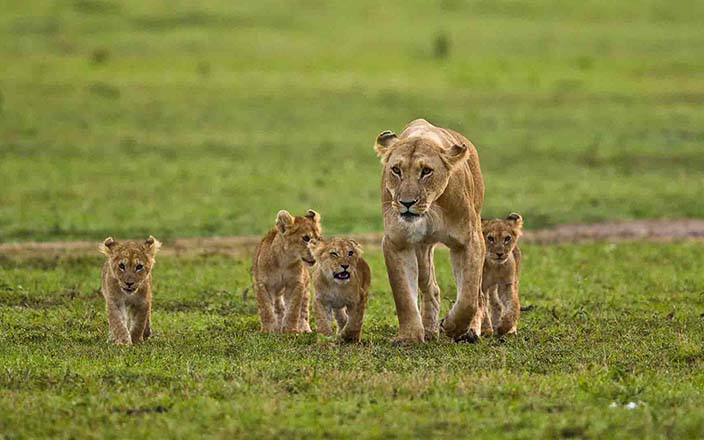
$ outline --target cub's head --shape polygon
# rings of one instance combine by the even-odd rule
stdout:
[[[309,242],[314,239],[319,239],[321,233],[320,216],[316,211],[309,209],[304,216],[299,216],[293,217],[287,210],[282,210],[278,212],[275,225],[277,231],[283,238],[284,247],[289,254],[298,257],[306,263],[311,266],[315,264],[315,260],[308,246]]]
[[[145,241],[134,241],[118,242],[111,237],[106,238],[103,243],[99,246],[100,252],[108,257],[109,265],[109,269],[112,276],[118,280],[119,286],[122,291],[127,294],[131,294],[138,290],[148,277],[155,262],[155,256],[161,246],[160,242],[151,235]]]
[[[469,152],[465,145],[455,145],[448,150],[443,149],[421,138],[412,138],[401,140],[391,131],[384,131],[377,138],[375,149],[381,159],[386,189],[392,196],[391,210],[405,220],[413,221],[424,215],[435,200],[442,195],[448,184],[452,171],[468,157]]]
[[[340,238],[333,238],[328,240],[312,240],[309,245],[318,264],[318,270],[330,280],[341,284],[346,283],[350,280],[351,274],[356,268],[358,262],[362,255],[362,250],[359,244],[353,240]]]
[[[494,219],[482,221],[482,230],[486,245],[486,261],[491,264],[504,264],[511,255],[516,244],[522,233],[523,220],[520,214],[516,213],[510,213],[506,219]]]

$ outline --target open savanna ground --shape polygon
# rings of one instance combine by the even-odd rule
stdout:
[[[704,130],[704,27],[700,26],[704,3],[697,1],[581,2],[541,1],[317,1],[187,2],[77,0],[56,2],[3,0],[0,9],[0,241],[79,239],[153,234],[159,238],[263,233],[278,209],[318,209],[329,232],[380,231],[379,164],[371,147],[378,132],[399,129],[418,116],[459,130],[478,146],[487,187],[486,216],[522,212],[529,228],[579,221],[658,217],[704,217],[704,185],[692,184],[702,179]]]
[[[132,347],[110,346],[103,302],[98,292],[101,257],[81,255],[45,258],[4,256],[0,262],[0,438],[139,438],[181,438],[211,435],[227,438],[273,438],[448,437],[525,438],[576,437],[693,438],[704,433],[704,348],[704,275],[699,264],[704,258],[704,248],[698,242],[663,243],[628,242],[616,244],[525,245],[522,293],[525,310],[517,337],[483,339],[477,344],[456,344],[446,340],[403,348],[389,343],[398,326],[379,248],[368,246],[367,256],[374,274],[362,345],[341,345],[312,336],[259,335],[255,302],[249,289],[249,257],[180,255],[160,257],[155,268],[154,336],[146,343]],[[436,256],[444,314],[455,295],[446,252]]]

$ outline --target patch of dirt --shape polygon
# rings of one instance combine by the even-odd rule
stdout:
[[[541,244],[573,243],[595,241],[645,240],[651,241],[694,240],[704,240],[704,219],[650,219],[646,220],[602,222],[587,224],[565,224],[550,228],[525,231],[522,241],[526,243]],[[168,255],[194,254],[199,255],[221,254],[235,256],[247,255],[253,251],[261,237],[246,235],[244,236],[183,238],[164,241],[161,254]],[[0,243],[0,256],[18,256],[29,257],[86,254],[97,254],[98,241],[57,241],[47,242]],[[364,246],[380,246],[383,233],[349,234]]]

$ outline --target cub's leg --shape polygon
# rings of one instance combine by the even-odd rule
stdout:
[[[312,331],[310,327],[309,320],[309,313],[310,293],[310,289],[305,289],[301,304],[301,311],[299,321],[299,331],[305,333],[309,333]]]
[[[299,326],[303,297],[304,297],[307,286],[302,283],[297,283],[286,287],[284,291],[284,299],[286,307],[281,331],[295,333],[299,332]]]
[[[129,310],[131,317],[131,330],[130,328],[131,339],[133,343],[144,341],[144,334],[149,315],[150,307],[149,303],[142,305],[133,305]]]
[[[488,290],[487,295],[489,303],[489,307],[491,316],[492,327],[494,332],[498,332],[498,329],[501,317],[502,316],[504,307],[498,295],[498,285],[492,285]]]
[[[421,316],[424,329],[424,337],[426,341],[438,339],[439,331],[440,290],[436,281],[433,257],[434,246],[425,246],[416,250],[416,255],[418,262],[418,283],[421,294],[422,300]]]
[[[254,288],[256,296],[258,312],[259,312],[261,327],[261,331],[267,333],[273,332],[277,330],[277,321],[274,309],[274,302],[270,294],[263,283],[255,283]]]
[[[314,310],[316,321],[316,328],[317,332],[323,335],[328,336],[332,336],[331,319],[331,310],[327,307],[319,300],[316,294],[316,299],[314,303]]]
[[[274,309],[276,321],[276,326],[277,330],[281,330],[283,323],[283,319],[285,312],[285,306],[284,302],[283,295],[275,295],[273,300],[274,304]]]
[[[345,342],[359,342],[361,338],[361,333],[365,308],[366,304],[362,303],[349,305],[346,307],[348,318],[345,325],[341,329],[339,335],[341,340]]]
[[[481,327],[483,335],[492,335],[494,332],[492,324],[491,305],[487,294],[483,292],[480,292],[480,307],[481,311],[482,319]]]
[[[499,335],[516,333],[518,320],[520,315],[520,305],[517,286],[513,283],[500,286],[498,295],[504,307],[503,312],[498,327],[498,331]]]
[[[335,319],[337,323],[338,334],[340,333],[347,323],[348,321],[348,314],[345,307],[337,309],[334,309],[334,313]]]
[[[151,309],[147,315],[147,319],[143,335],[144,339],[145,340],[146,340],[150,337],[151,333]]]
[[[127,345],[131,344],[131,337],[126,324],[125,314],[123,309],[125,305],[119,305],[112,301],[108,300],[106,302],[106,308],[109,326],[113,342],[117,345]]]

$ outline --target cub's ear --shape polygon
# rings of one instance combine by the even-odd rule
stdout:
[[[324,240],[322,237],[318,239],[312,238],[311,238],[307,245],[312,251],[316,251],[324,245]]]
[[[294,219],[288,211],[284,210],[280,210],[277,214],[275,225],[279,232],[284,233],[286,229],[293,225]]]
[[[151,235],[145,240],[144,244],[145,248],[147,251],[153,258],[160,249],[162,245],[162,243],[153,236]]]
[[[348,240],[352,243],[354,249],[358,256],[362,256],[363,254],[363,249],[360,244],[356,241],[352,239]]]
[[[118,243],[111,237],[107,237],[99,246],[99,251],[103,254],[107,256],[110,256],[112,248]]]
[[[506,219],[514,223],[515,227],[521,229],[523,225],[523,219],[521,215],[517,213],[513,212],[514,213],[509,214]]]
[[[443,154],[444,159],[449,166],[451,168],[461,163],[466,160],[469,154],[469,151],[466,145],[462,144],[455,144],[448,150]]]
[[[319,223],[320,221],[320,214],[315,211],[311,209],[308,209],[306,212],[305,216],[308,218],[312,219],[314,222]]]
[[[389,130],[387,130],[380,133],[377,137],[376,142],[374,148],[382,163],[386,163],[386,157],[389,150],[389,147],[393,145],[398,139],[397,135],[393,132]]]

